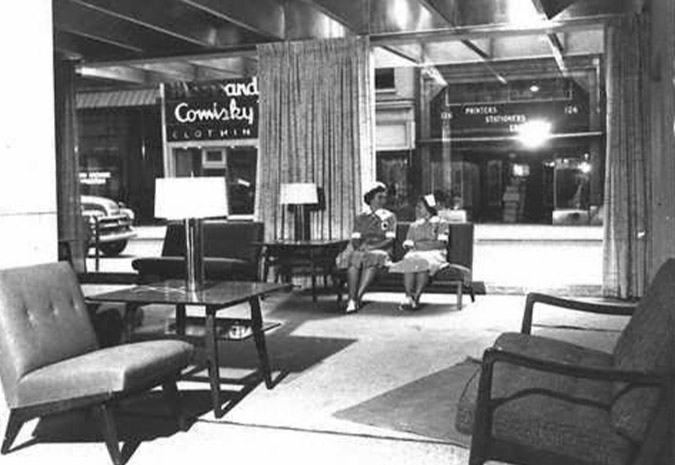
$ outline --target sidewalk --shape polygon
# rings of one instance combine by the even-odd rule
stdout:
[[[531,225],[490,225],[478,224],[475,231],[474,266],[474,280],[485,282],[488,293],[505,294],[521,294],[533,290],[547,290],[566,291],[585,294],[599,294],[602,280],[602,227],[578,227]],[[165,232],[165,226],[142,226],[136,228],[138,236],[130,242],[122,256],[113,258],[102,258],[99,271],[124,272],[133,272],[131,263],[135,257],[160,256]],[[95,271],[94,260],[91,256],[88,260],[88,270]]]
[[[474,279],[484,281],[489,293],[523,293],[529,290],[543,290],[563,288],[585,288],[584,293],[596,294],[600,292],[602,273],[603,227],[550,226],[546,225],[477,225],[475,232],[474,267]]]

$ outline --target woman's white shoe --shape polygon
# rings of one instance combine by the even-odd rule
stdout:
[[[345,314],[354,313],[358,311],[358,306],[355,300],[349,300],[345,309]]]

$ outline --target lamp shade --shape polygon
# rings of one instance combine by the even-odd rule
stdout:
[[[203,218],[223,216],[227,216],[229,212],[225,179],[220,177],[200,177],[192,178],[184,177],[182,178],[161,178],[156,180],[155,201],[155,217],[173,220],[192,218]]]
[[[318,199],[317,186],[313,183],[286,183],[281,184],[280,197],[280,204],[286,205],[318,204]]]

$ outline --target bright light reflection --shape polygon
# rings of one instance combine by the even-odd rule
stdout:
[[[524,26],[532,26],[540,24],[545,21],[545,17],[539,13],[537,11],[532,1],[528,0],[517,0],[515,1],[508,2],[508,9],[507,13],[510,24],[511,23]]]
[[[518,129],[518,138],[526,147],[535,148],[542,146],[550,138],[552,126],[550,122],[542,120],[534,120],[522,124]]]
[[[584,174],[588,174],[592,171],[592,167],[590,163],[586,161],[583,161],[579,166],[580,171]]]
[[[406,29],[410,21],[410,11],[409,6],[407,0],[394,0],[391,11],[392,11],[394,21],[399,28],[400,29]]]

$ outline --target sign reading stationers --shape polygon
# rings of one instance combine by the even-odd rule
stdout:
[[[190,83],[186,82],[166,84],[164,89],[165,123],[168,142],[179,142],[258,138],[258,100],[259,96],[257,78],[252,78]]]

